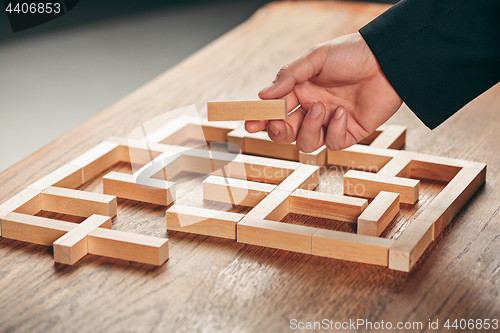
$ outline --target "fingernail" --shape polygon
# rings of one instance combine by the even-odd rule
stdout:
[[[275,83],[273,82],[267,86],[260,91],[259,93],[265,92],[271,90]]]
[[[311,107],[310,112],[311,117],[315,119],[318,118],[322,111],[318,104],[315,102],[314,101]]]
[[[337,108],[335,112],[334,117],[337,121],[339,119],[343,116],[345,109],[341,107],[337,107]]]
[[[279,135],[279,131],[274,125],[270,125],[269,124],[268,129],[272,134],[276,136]]]

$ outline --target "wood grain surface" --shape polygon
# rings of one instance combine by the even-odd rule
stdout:
[[[439,320],[440,328],[447,319],[500,319],[500,215],[500,153],[500,86],[496,85],[435,130],[429,131],[405,106],[388,122],[408,126],[406,150],[488,163],[488,180],[424,254],[411,273],[404,273],[373,265],[356,263],[238,243],[233,240],[169,231],[170,258],[163,266],[157,267],[87,254],[75,267],[53,263],[53,248],[0,238],[0,332],[213,332],[285,332],[290,330],[290,320],[343,322],[360,318],[374,322],[423,322],[423,329],[403,331],[427,331],[427,320]],[[206,113],[206,101],[255,99],[259,90],[272,80],[279,68],[316,44],[355,31],[389,7],[385,5],[346,2],[276,2],[263,7],[247,21],[132,93],[24,160],[0,174],[0,203],[5,201],[39,179],[67,163],[110,136],[127,136],[137,126],[168,111],[194,103],[201,113]],[[118,216],[113,219],[113,229],[162,237],[166,236],[165,207],[118,199]],[[415,206],[401,205],[401,211],[381,237],[396,239],[412,217],[437,195],[445,183],[422,181],[420,200]],[[226,203],[203,202],[202,183],[204,177],[183,172],[176,177],[178,204],[227,209]],[[342,188],[341,174],[346,171],[339,168],[323,173],[318,191],[339,194]],[[283,222],[317,226],[326,223],[321,219],[288,214]],[[102,182],[98,175],[80,188],[102,194]],[[80,217],[41,212],[40,216],[81,223]],[[106,171],[132,172],[130,164],[120,162]],[[353,224],[340,222],[336,229],[355,232]],[[245,213],[249,208],[238,207],[230,211]]]

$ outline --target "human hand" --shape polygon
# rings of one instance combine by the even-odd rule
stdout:
[[[248,132],[254,133],[267,128],[269,137],[274,141],[280,143],[291,143],[295,141],[298,148],[304,152],[313,152],[325,144],[329,150],[338,150],[346,148],[358,142],[370,134],[386,121],[398,110],[402,103],[401,99],[392,87],[381,70],[375,57],[359,33],[354,33],[316,46],[303,55],[281,69],[272,84],[262,90],[259,94],[260,99],[274,99],[283,98],[287,100],[288,112],[298,108],[284,120],[256,121],[246,121],[245,127]]]

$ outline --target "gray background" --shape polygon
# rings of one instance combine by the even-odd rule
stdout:
[[[194,52],[245,20],[268,0],[233,1],[181,1],[81,0],[74,9],[62,16],[41,26],[13,34],[5,12],[0,13],[0,172],[36,151],[182,60]]]

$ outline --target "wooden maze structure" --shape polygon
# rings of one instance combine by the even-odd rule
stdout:
[[[272,142],[265,133],[247,134],[239,122],[214,123],[182,115],[141,140],[112,137],[23,190],[0,206],[1,237],[54,247],[54,261],[71,265],[88,253],[160,266],[168,259],[168,239],[141,235],[111,229],[111,220],[117,213],[117,197],[167,206],[166,215],[166,229],[232,239],[238,242],[327,257],[385,266],[395,270],[410,271],[421,255],[485,181],[486,165],[482,163],[439,157],[404,151],[406,128],[395,125],[384,125],[361,143],[341,151],[330,151],[323,147],[310,155],[300,152],[294,144],[286,145]],[[203,181],[203,195],[205,199],[252,207],[246,214],[183,206],[175,203],[175,182],[169,181],[184,171],[211,175]],[[419,178],[448,182],[443,190],[417,215],[397,239],[379,237],[398,213],[401,203],[412,205],[419,200]],[[280,222],[289,213],[320,217],[357,224],[357,234]],[[320,169],[327,164],[350,168],[343,178],[344,194],[336,195],[314,191],[319,182]],[[103,194],[75,190],[118,162],[135,163],[143,166],[132,174],[111,172],[103,176]],[[41,210],[85,217],[85,221],[79,224],[35,216]],[[228,152],[182,146],[188,140],[228,143]]]

